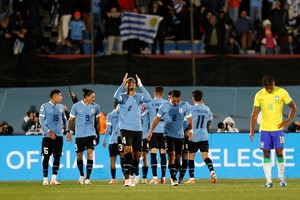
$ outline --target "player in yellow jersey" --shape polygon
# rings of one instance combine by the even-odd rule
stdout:
[[[262,84],[264,88],[257,92],[254,99],[254,105],[253,110],[251,115],[250,128],[250,140],[253,141],[254,137],[254,131],[259,111],[260,109],[262,113],[262,117],[260,125],[260,148],[263,152],[264,157],[263,164],[264,171],[267,181],[264,187],[272,187],[271,171],[272,165],[270,158],[270,153],[271,149],[275,148],[277,158],[278,174],[278,180],[281,186],[284,187],[287,185],[284,176],[284,159],[283,155],[284,141],[284,127],[288,126],[292,120],[297,109],[296,105],[285,89],[275,86],[275,79],[271,76],[265,76],[262,80]],[[283,121],[283,117],[282,115],[284,104],[286,104],[290,107],[290,111],[287,119]]]

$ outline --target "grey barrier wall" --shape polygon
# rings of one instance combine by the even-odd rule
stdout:
[[[249,124],[252,108],[254,95],[262,87],[204,87],[199,86],[195,87],[165,87],[165,97],[167,97],[167,93],[172,90],[177,89],[182,92],[182,100],[190,102],[192,105],[191,94],[194,89],[201,89],[204,93],[204,101],[207,106],[209,106],[214,115],[212,126],[212,131],[217,130],[217,124],[222,121],[228,115],[232,116],[236,123],[236,127],[241,131],[245,132],[249,131]],[[68,109],[71,110],[72,102],[70,97],[68,94],[68,88],[66,87],[47,87],[25,88],[0,88],[0,121],[6,120],[9,124],[13,126],[15,134],[20,134],[24,133],[21,129],[22,120],[31,105],[35,105],[38,110],[42,103],[49,101],[49,94],[52,89],[60,89],[62,92],[64,97],[62,103],[67,105]],[[105,113],[111,112],[113,105],[113,94],[120,85],[77,85],[75,86],[71,86],[71,90],[75,92],[80,100],[83,96],[81,91],[84,87],[92,89],[96,94],[96,102],[101,106],[101,110]],[[284,86],[288,91],[296,103],[300,105],[300,99],[299,86]],[[153,94],[153,86],[145,86],[152,97]],[[288,115],[289,108],[286,106],[284,110],[284,118]],[[299,110],[297,112],[294,120],[300,120]],[[120,77],[120,84],[122,81],[122,77]]]

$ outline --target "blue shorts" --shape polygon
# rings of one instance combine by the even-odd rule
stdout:
[[[263,150],[270,150],[275,148],[276,149],[283,149],[284,147],[284,131],[282,130],[278,130],[280,131],[261,131],[260,136],[261,134],[260,145],[260,149]]]

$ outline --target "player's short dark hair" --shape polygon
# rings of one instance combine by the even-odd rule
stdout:
[[[52,98],[54,94],[59,94],[62,92],[60,90],[56,89],[55,89],[51,91],[49,95],[50,97],[51,98]]]
[[[274,84],[275,80],[273,76],[267,75],[268,76],[264,76],[262,79],[262,85],[265,86],[269,86]]]
[[[196,90],[192,92],[192,95],[195,101],[201,101],[203,97],[203,92],[200,90]]]
[[[82,89],[83,93],[83,97],[86,98],[86,97],[91,95],[91,94],[95,92],[90,89],[84,88]]]
[[[181,92],[178,90],[173,90],[171,95],[173,96],[171,97],[176,97],[177,98],[181,96]]]
[[[164,88],[161,86],[155,86],[154,88],[154,92],[157,93],[163,94],[162,93],[164,92]]]
[[[173,91],[169,91],[168,94],[170,96],[171,96]]]
[[[135,83],[136,83],[136,81],[133,77],[129,77],[126,81],[127,84],[130,80],[131,81]]]

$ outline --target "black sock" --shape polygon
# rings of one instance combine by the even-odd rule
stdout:
[[[176,165],[174,164],[169,165],[171,164],[168,165],[168,166],[171,178],[174,180],[177,180],[176,176],[177,170],[176,169]]]
[[[129,176],[131,173],[132,157],[132,154],[130,153],[126,153],[124,158],[124,162],[123,166],[125,179],[129,179]]]
[[[111,167],[111,173],[112,179],[115,179],[116,177],[116,169],[112,169]]]
[[[145,178],[146,180],[148,171],[148,166],[143,166],[142,168],[143,178]]]
[[[49,161],[50,157],[48,156],[44,156],[42,164],[43,170],[43,175],[46,179],[48,177],[48,173]]]
[[[180,168],[180,176],[182,179],[185,175],[187,169],[188,161],[189,160],[186,159],[182,160],[182,164]]]
[[[166,154],[160,154],[161,162],[161,176],[164,177],[165,177],[166,171],[166,165],[167,163],[166,158]]]
[[[214,171],[214,169],[212,161],[210,158],[206,158],[204,161],[206,164],[210,172],[213,171]]]
[[[93,160],[87,160],[87,164],[86,169],[87,172],[86,179],[90,179],[90,176],[92,172],[93,166]]]
[[[189,169],[189,174],[190,178],[194,178],[194,169],[195,165],[194,164],[194,160],[190,160],[188,161]]]
[[[54,159],[52,169],[52,174],[57,175],[59,169],[60,161],[60,156],[54,156]]]
[[[155,153],[150,153],[151,159],[151,167],[153,176],[157,176],[157,159],[156,155],[158,154]]]
[[[139,174],[139,164],[140,160],[138,160],[138,161],[134,159],[132,162],[132,169],[133,169],[132,173],[134,173],[137,177]]]
[[[83,160],[77,160],[77,164],[80,174],[80,176],[84,176],[83,167]]]

